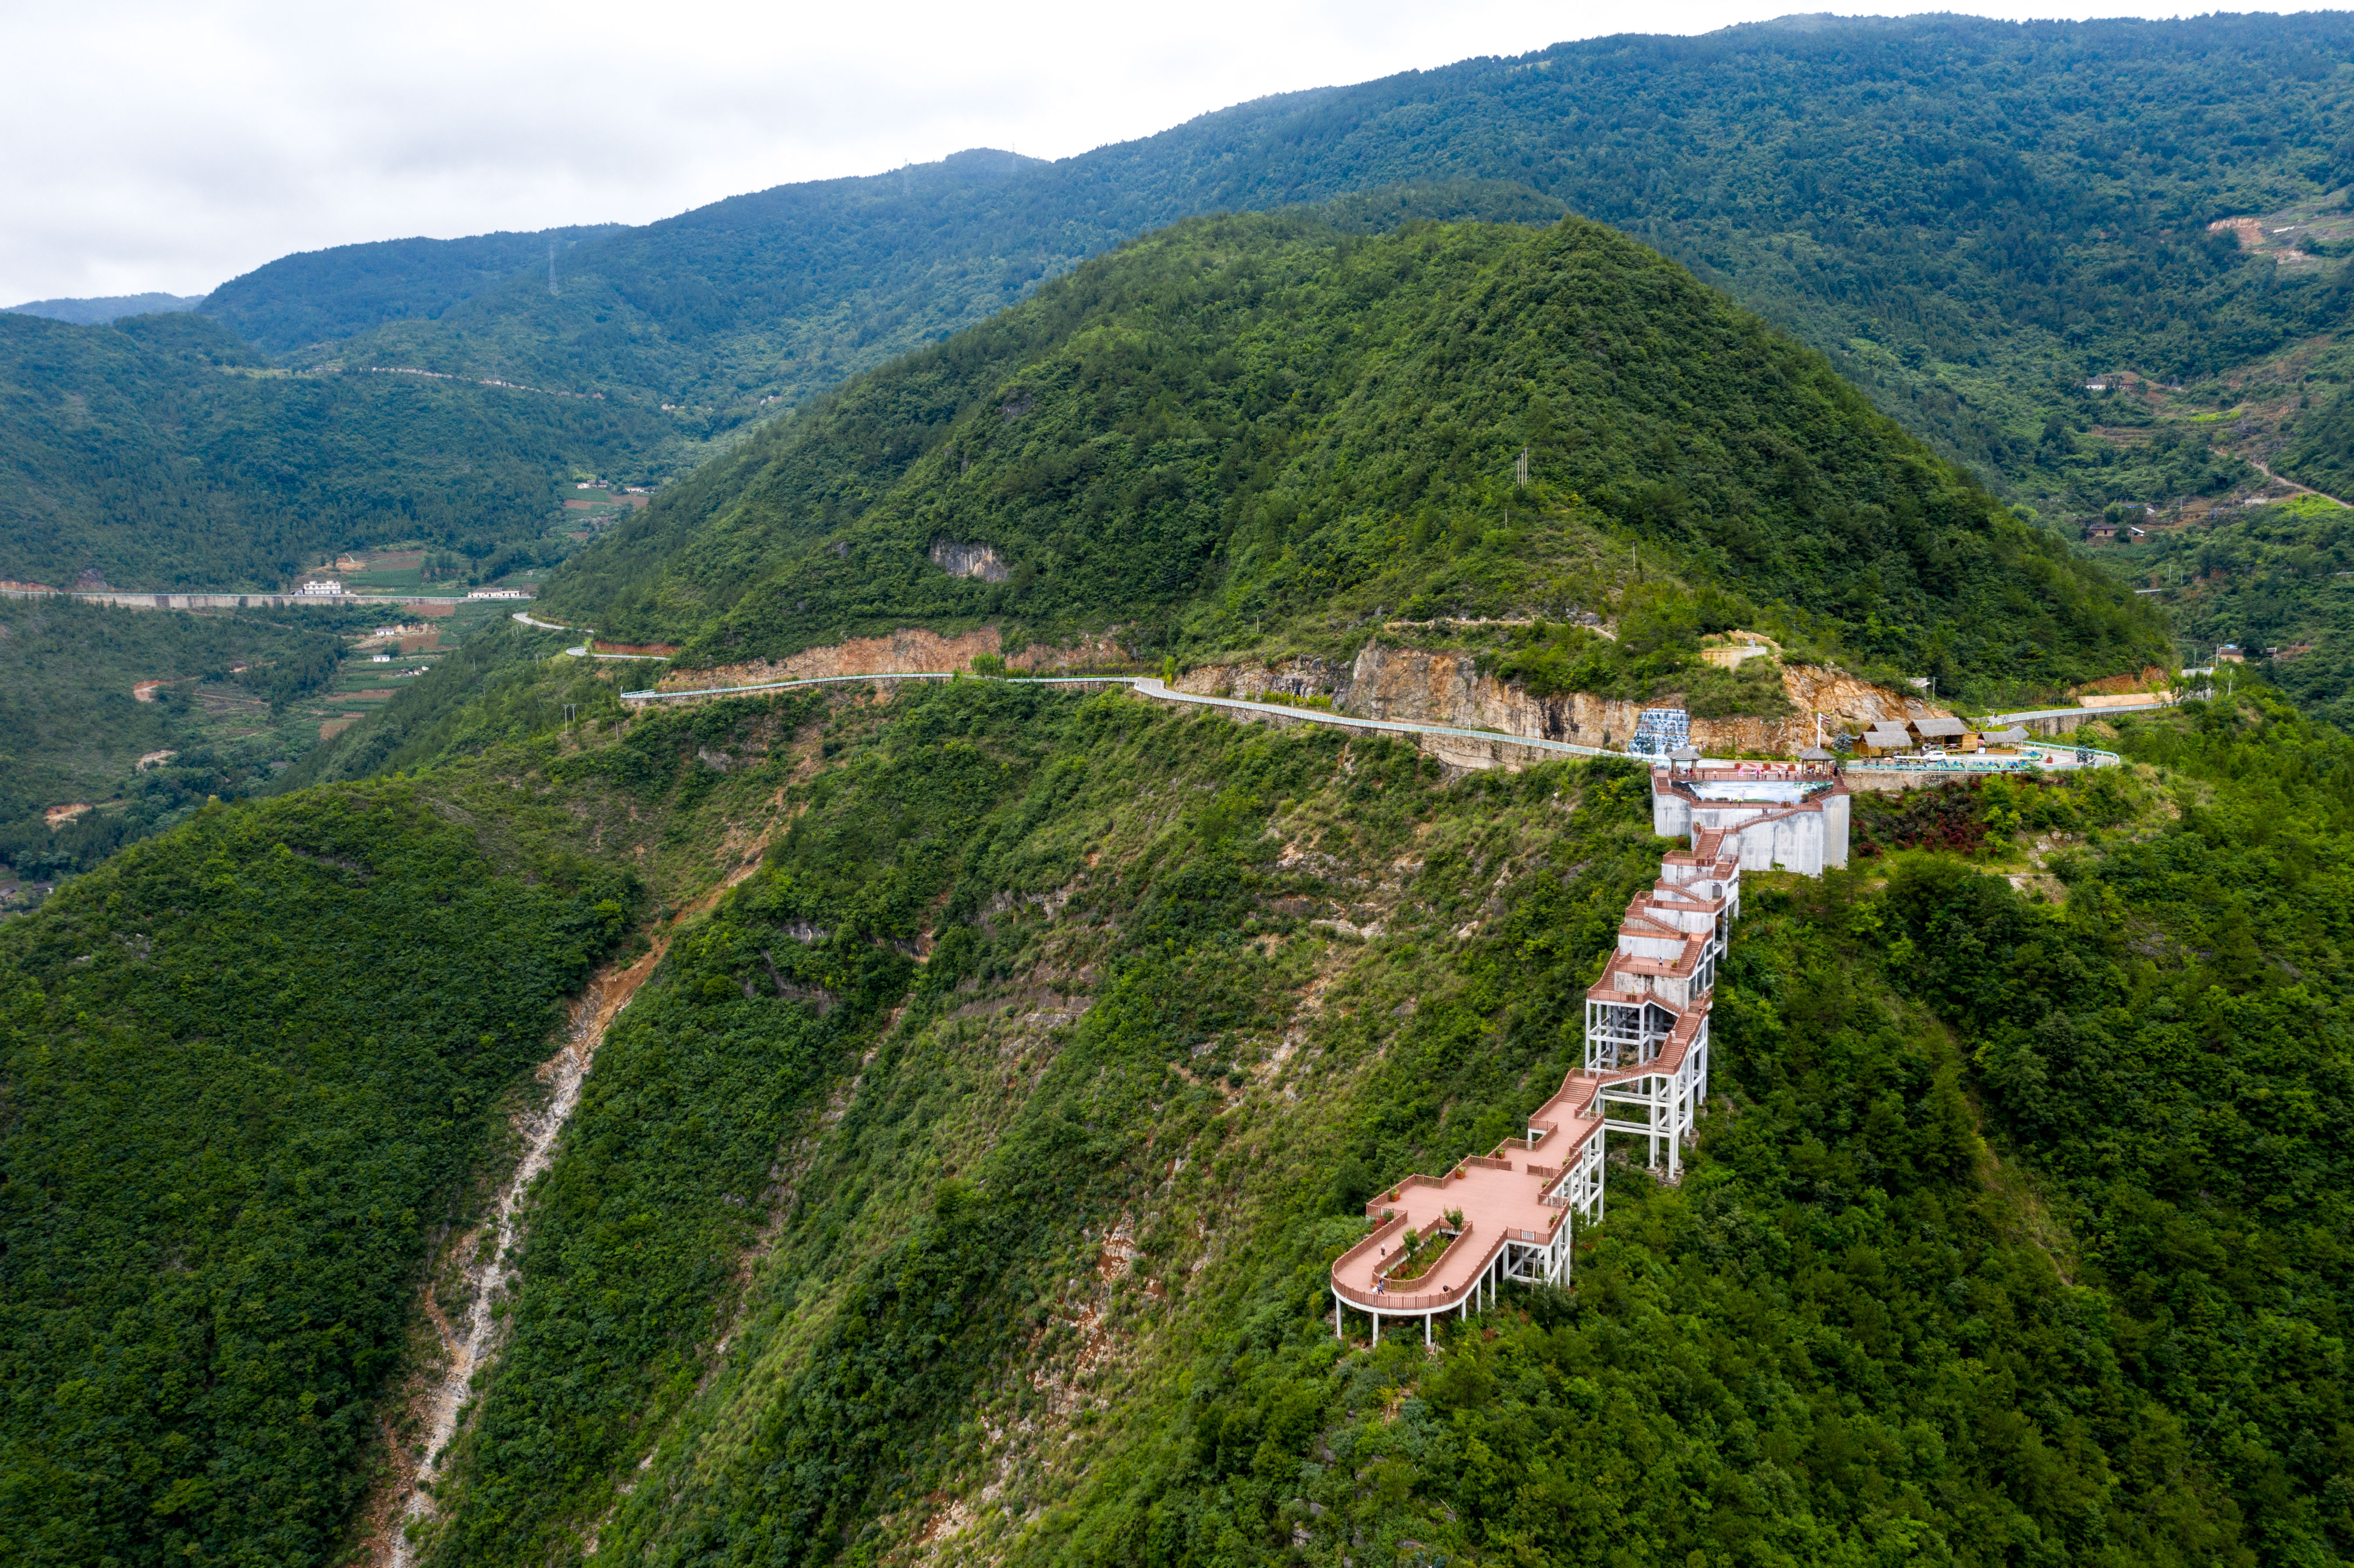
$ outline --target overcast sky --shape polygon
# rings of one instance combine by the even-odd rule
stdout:
[[[302,0],[0,1],[0,32],[15,62],[0,108],[0,302],[150,291],[196,293],[286,252],[415,234],[441,237],[595,221],[644,222],[724,196],[791,181],[877,172],[982,144],[1062,158],[1256,97],[1620,31],[1700,32],[1799,7],[1698,0],[1636,5],[1487,0],[1197,0],[1170,5],[884,0],[747,4],[720,0],[404,0],[399,6]],[[2014,17],[2126,14],[2116,5],[1989,5],[1979,13]]]

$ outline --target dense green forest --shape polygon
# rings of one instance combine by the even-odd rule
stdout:
[[[591,225],[528,232],[500,232],[448,240],[412,238],[337,247],[283,257],[222,284],[194,305],[203,313],[272,355],[292,355],[387,323],[414,318],[434,319],[462,301],[504,283],[519,271],[531,271],[545,282],[551,251],[561,260],[576,245],[621,231],[620,225]]]
[[[990,323],[871,376],[703,471],[567,565],[543,592],[552,612],[629,639],[678,638],[704,662],[768,656],[912,623],[951,628],[999,618],[1020,638],[1125,622],[1129,644],[1153,655],[1337,640],[1380,616],[1605,615],[1630,609],[1630,544],[1719,590],[1707,632],[1761,619],[1872,665],[1936,674],[1946,687],[2064,684],[2164,654],[2154,617],[1872,409],[1819,356],[1776,334],[1649,250],[1600,226],[1412,225],[1386,237],[1342,234],[1312,214],[1193,220],[1094,262]],[[994,571],[955,577],[937,563],[942,545],[989,548]]]
[[[1624,35],[1258,101],[1049,165],[983,151],[869,178],[777,187],[579,246],[557,296],[534,273],[355,344],[352,353],[575,387],[658,391],[699,435],[810,393],[977,320],[1082,258],[1191,213],[1274,207],[1458,178],[1511,181],[1649,241],[1825,352],[1909,428],[2042,507],[2086,502],[2041,434],[2075,407],[2087,376],[2126,368],[2194,383],[2342,323],[2348,287],[2337,262],[2289,270],[2206,229],[2214,217],[2269,212],[2348,185],[2354,38],[2340,16],[2019,24],[1965,17],[1792,18],[1689,37]]]
[[[376,1396],[406,1342],[416,1283],[430,1246],[464,1211],[468,1184],[547,1049],[564,1000],[623,934],[640,896],[629,873],[580,859],[546,830],[505,832],[489,853],[482,836],[443,819],[432,796],[396,784],[310,792],[284,801],[207,809],[176,832],[130,850],[0,933],[5,1098],[0,1100],[0,1556],[17,1563],[324,1562],[356,1495]]]
[[[1719,1002],[1720,1096],[1680,1189],[1619,1168],[1571,1294],[1520,1297],[1426,1356],[1334,1342],[1322,1273],[1378,1181],[1493,1145],[1575,1058],[1578,998],[1630,892],[1657,870],[1642,775],[1613,763],[1459,779],[1401,745],[991,683],[625,712],[614,680],[508,629],[401,698],[338,768],[401,769],[407,783],[317,786],[278,802],[210,809],[0,930],[19,1000],[7,1070],[5,1290],[16,1397],[0,1530],[24,1561],[323,1560],[369,1466],[361,1457],[436,1215],[460,1216],[492,1114],[546,1043],[549,1003],[619,932],[642,866],[665,907],[766,837],[762,867],[679,937],[608,1039],[555,1168],[534,1194],[505,1341],[438,1491],[428,1563],[606,1561],[815,1563],[889,1557],[935,1533],[955,1552],[1066,1564],[1467,1557],[1755,1563],[1888,1555],[1958,1563],[2326,1561],[2354,1549],[2342,1359],[2348,1176],[2338,843],[2354,830],[2354,755],[2342,736],[2265,699],[2193,706],[2115,742],[2139,766],[2067,785],[2015,779],[1859,806],[1857,872],[1751,888]],[[337,1259],[282,1272],[226,1339],[192,1339],[181,1315],[255,1255]],[[290,1098],[269,1116],[189,1096],[228,1071]],[[293,1333],[291,1353],[242,1354],[258,1333]],[[133,1072],[173,1039],[171,1076]]]
[[[2017,501],[2062,515],[2232,487],[2250,472],[2204,435],[2179,460],[2143,464],[2094,431],[2085,379],[2131,368],[2227,405],[2229,376],[2338,330],[2347,313],[2345,258],[2245,252],[2212,219],[2331,203],[2354,176],[2348,24],[2334,15],[2018,25],[1963,17],[1790,19],[1687,38],[1627,35],[1258,101],[1053,164],[981,150],[869,177],[776,187],[649,224],[359,245],[281,259],[216,291],[201,311],[289,366],[423,366],[461,379],[377,376],[210,387],[219,399],[147,391],[80,403],[124,376],[110,343],[65,350],[0,329],[0,374],[21,497],[0,503],[0,573],[122,571],[164,582],[270,579],[292,552],[378,543],[388,524],[454,542],[535,536],[551,481],[574,468],[652,480],[685,471],[751,423],[991,314],[1084,259],[1185,215],[1458,185],[1513,186],[1532,217],[1569,209],[1641,237],[1819,349],[1908,429]],[[2325,489],[2341,453],[2327,433],[2348,361],[2328,357],[2296,373],[2314,423],[2282,461]],[[591,405],[477,384],[482,377],[604,398]],[[143,519],[138,543],[107,535],[111,517]]]
[[[1754,888],[1719,1005],[1723,1090],[1681,1189],[1614,1169],[1610,1217],[1580,1252],[1575,1294],[1523,1296],[1425,1354],[1335,1344],[1322,1275],[1377,1180],[1490,1147],[1575,1058],[1577,1000],[1628,894],[1655,869],[1641,778],[1606,765],[1445,781],[1403,747],[973,685],[836,709],[815,750],[767,745],[809,714],[745,702],[643,720],[621,758],[643,809],[690,787],[784,787],[792,825],[764,868],[672,959],[607,1045],[610,1080],[535,1211],[512,1343],[448,1485],[428,1562],[574,1562],[593,1531],[600,1562],[892,1561],[920,1537],[958,1554],[1057,1563],[1451,1560],[2327,1562],[2354,1548],[2344,1432],[2347,1057],[2333,937],[2354,764],[2343,738],[2276,708],[2217,706],[2127,734],[2128,752],[2168,769],[2073,785],[2001,782],[1865,817],[1893,859],[1824,881]],[[1994,874],[2054,834],[2066,845],[2025,896]],[[1974,850],[1916,848],[1936,818],[1969,823]],[[709,1254],[738,1245],[761,1261],[733,1277]],[[1363,943],[1335,927],[1378,912],[1384,934]]]
[[[594,474],[611,455],[640,450],[662,426],[660,415],[630,405],[398,375],[290,374],[268,368],[257,351],[201,314],[145,315],[107,326],[80,326],[0,313],[0,577],[70,588],[90,572],[117,587],[282,590],[292,574],[346,547],[419,539],[482,560],[514,540],[539,540],[559,511],[558,487],[578,468]]]
[[[2347,513],[2315,501],[2223,510],[2094,561],[2048,524],[2240,490],[2248,454],[2343,493],[2345,260],[2319,240],[2292,265],[2206,228],[2217,217],[2330,207],[2354,175],[2354,24],[2314,16],[2088,24],[1794,19],[1691,38],[1617,37],[1257,102],[1053,165],[996,154],[741,197],[657,225],[345,248],[271,263],[187,313],[85,326],[0,313],[0,576],[265,586],[334,547],[422,538],[440,565],[543,547],[567,474],[694,471],[557,572],[543,631],[496,617],[334,740],[307,750],[345,623],[0,603],[0,854],[22,875],[82,873],[0,930],[0,1562],[325,1565],[382,1552],[435,1356],[420,1292],[454,1277],[582,987],[643,957],[524,1221],[499,1334],[414,1538],[422,1564],[1421,1568],[1478,1563],[2324,1564],[2354,1560],[2348,873],[2354,848]],[[2124,767],[1856,799],[1851,871],[1749,879],[1713,1010],[1713,1098],[1680,1185],[1618,1164],[1568,1289],[1519,1292],[1422,1346],[1335,1339],[1327,1272],[1382,1184],[1494,1147],[1581,1059],[1582,994],[1659,854],[1643,773],[1610,760],[1460,776],[1396,740],[989,680],[629,708],[645,670],[561,655],[579,635],[681,641],[687,667],[770,658],[859,632],[989,624],[1014,646],[1109,630],[1154,663],[1350,655],[1370,637],[1458,647],[1531,689],[1779,712],[1769,662],[1694,679],[1701,639],[1739,626],[1857,672],[2006,703],[2230,640],[2260,655],[2235,693],[2094,732]],[[53,830],[42,807],[107,791],[101,809]]]

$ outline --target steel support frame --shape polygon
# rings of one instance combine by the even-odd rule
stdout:
[[[1650,1074],[1613,1083],[1597,1091],[1596,1105],[1603,1117],[1603,1131],[1646,1139],[1649,1167],[1656,1171],[1664,1167],[1669,1181],[1681,1180],[1682,1145],[1693,1136],[1698,1115],[1706,1099],[1708,1047],[1707,1019],[1703,1016],[1683,1060],[1673,1073]],[[1639,1119],[1612,1117],[1614,1107],[1635,1114]]]
[[[1675,1026],[1675,1015],[1646,993],[1628,993],[1628,1001],[1586,999],[1585,1069],[1590,1074],[1637,1066],[1654,1058]]]

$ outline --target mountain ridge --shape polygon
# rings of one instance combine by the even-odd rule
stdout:
[[[1775,615],[1791,635],[1960,683],[2085,679],[2163,648],[2153,617],[1878,416],[1817,356],[1737,311],[1649,249],[1580,218],[1549,227],[1411,223],[1391,236],[1356,236],[1300,211],[1182,223],[1092,261],[991,323],[865,376],[741,448],[567,563],[544,590],[548,610],[627,641],[683,641],[686,662],[739,662],[920,624],[946,633],[989,619],[1049,640],[1125,622],[1138,656],[1202,658],[1216,648],[1341,636],[1386,606],[1410,619],[1621,616],[1644,605],[1642,551],[1720,596],[1711,618],[1684,638]],[[944,546],[990,551],[991,570],[962,577],[942,568]]]

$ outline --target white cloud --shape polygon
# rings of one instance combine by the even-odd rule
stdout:
[[[4,25],[16,69],[0,102],[0,301],[156,291],[193,293],[289,251],[412,234],[440,236],[609,220],[641,222],[778,183],[878,171],[981,144],[1056,158],[1149,133],[1237,101],[1627,29],[1689,33],[1777,14],[1784,6],[1687,0],[1648,8],[1482,0],[1446,6],[1390,0],[1200,0],[1186,5],[1115,7],[1068,0],[992,7],[901,0],[861,6],[678,0],[659,6],[603,0],[429,0],[362,7],[283,0],[93,0],[66,7],[10,0]],[[2000,16],[2118,15],[2115,5],[2003,6]]]

